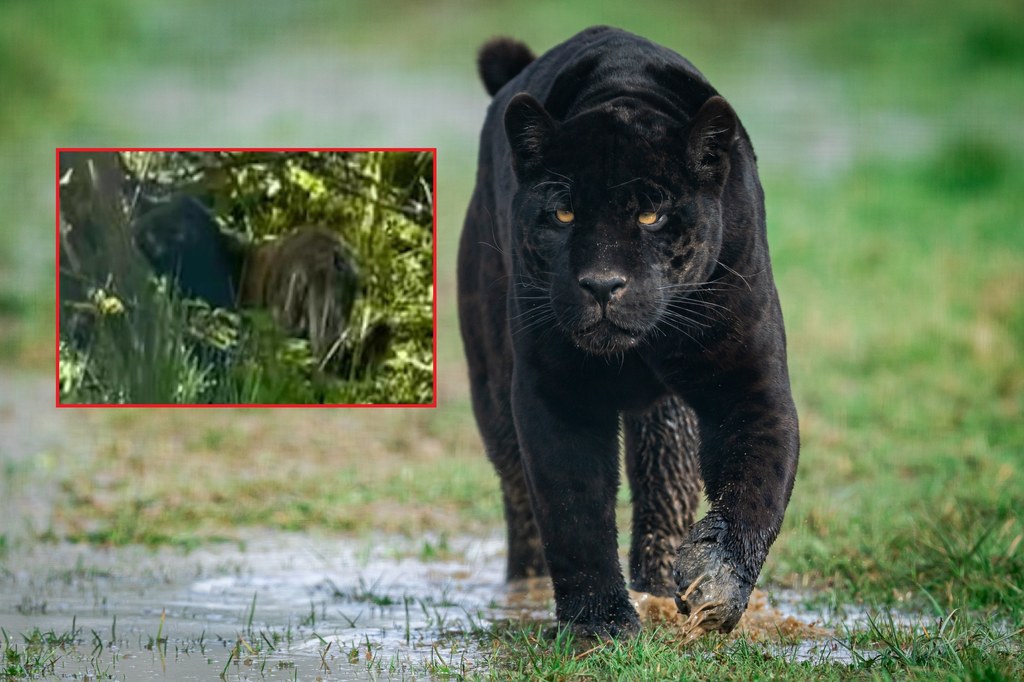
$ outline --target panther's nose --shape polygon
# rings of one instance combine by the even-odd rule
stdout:
[[[618,273],[601,272],[603,273],[586,274],[579,278],[578,282],[581,288],[587,291],[600,305],[604,306],[616,296],[621,293],[627,283],[626,279]]]

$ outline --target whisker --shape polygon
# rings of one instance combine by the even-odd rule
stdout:
[[[697,315],[711,323],[719,322],[721,319],[700,311],[684,310],[674,310],[670,309],[666,311],[670,319],[679,319],[703,328],[710,328],[711,324],[695,321],[689,315]]]
[[[658,290],[671,290],[675,289],[694,290],[702,289],[707,290],[712,290],[704,288],[713,285],[725,287],[725,289],[714,289],[719,291],[734,288],[738,288],[738,286],[729,282],[722,281],[722,277],[717,279],[703,282],[683,283],[677,283],[660,286]]]
[[[673,324],[671,320],[663,318],[662,321],[671,328],[681,333],[690,339],[699,346],[702,350],[706,352],[707,348],[695,337],[688,332],[685,328]]]
[[[729,310],[728,306],[709,300],[700,296],[700,294],[715,290],[709,290],[704,289],[691,292],[682,292],[692,294],[682,298],[676,297],[668,298],[666,303],[679,304],[693,304],[713,308],[719,308]]]
[[[563,178],[567,184],[571,185],[573,181],[569,177],[551,170],[546,168],[545,167],[545,171],[555,176]]]
[[[624,186],[636,181],[644,179],[638,176],[634,178],[618,184],[609,186],[605,189],[613,189]]]
[[[554,312],[549,313],[544,315],[540,315],[537,319],[531,320],[526,323],[519,326],[513,331],[513,335],[518,335],[538,327],[542,325],[546,325],[550,322],[556,320]]]
[[[531,188],[537,189],[538,187],[542,187],[547,184],[556,184],[563,187],[568,188],[569,183],[561,180],[545,180],[536,184]]]
[[[522,311],[515,315],[509,316],[508,319],[510,322],[522,319],[529,319],[531,316],[539,314],[550,308],[549,306],[533,306]]]
[[[727,311],[731,310],[726,306],[702,299],[691,298],[678,301],[678,303],[690,303],[707,308],[712,308]]]
[[[735,276],[740,278],[750,291],[752,289],[747,279],[756,277],[764,272],[766,268],[763,268],[755,273],[748,275],[743,275],[724,263],[717,259],[716,258],[716,263]]]
[[[504,253],[498,246],[493,243],[485,241],[481,241],[477,244],[484,246],[490,247],[499,253],[499,254],[504,255]]]

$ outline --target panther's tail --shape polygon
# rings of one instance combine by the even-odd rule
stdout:
[[[517,75],[536,58],[533,52],[522,42],[506,37],[499,37],[489,41],[482,46],[478,54],[478,70],[488,93],[493,96],[509,81]]]

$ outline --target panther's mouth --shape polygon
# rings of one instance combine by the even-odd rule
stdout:
[[[605,317],[598,321],[583,328],[575,330],[572,335],[577,347],[590,353],[598,355],[608,355],[623,352],[637,346],[642,338],[642,332],[624,327]]]

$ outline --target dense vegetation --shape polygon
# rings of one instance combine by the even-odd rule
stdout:
[[[127,200],[129,217],[145,202],[157,204],[183,192],[203,199],[243,250],[306,225],[332,226],[352,252],[363,290],[336,355],[345,359],[327,368],[311,350],[309,340],[289,337],[265,310],[225,310],[182,296],[171,277],[138,277],[138,271],[150,272],[137,249],[111,249],[117,226],[109,227],[94,239],[109,245],[90,257],[103,259],[103,266],[83,283],[67,278],[81,289],[86,300],[72,302],[79,317],[87,317],[87,331],[71,334],[68,310],[64,310],[60,364],[62,403],[270,403],[430,403],[433,395],[432,357],[433,343],[432,153],[423,152],[125,152],[122,161],[130,175]],[[384,347],[367,350],[377,330],[383,330]],[[87,200],[69,192],[67,202]],[[75,207],[61,207],[65,218]]]

